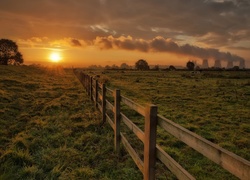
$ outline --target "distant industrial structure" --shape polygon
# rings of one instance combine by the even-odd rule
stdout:
[[[208,61],[207,59],[203,59],[203,61],[201,67],[201,68],[205,69],[209,68]]]
[[[221,61],[218,59],[216,59],[214,63],[214,68],[221,68]]]
[[[245,62],[244,60],[240,60],[236,61],[237,60],[232,61],[228,60],[223,60],[218,59],[214,60],[214,65],[210,67],[217,68],[222,68],[222,61],[226,61],[227,63],[225,68],[227,69],[231,69],[237,66],[238,66],[239,69],[244,69],[245,67]],[[208,59],[203,59],[202,62],[203,63],[199,66],[203,69],[205,69],[209,68],[209,61]],[[225,65],[224,62],[223,64]]]
[[[241,62],[240,60],[239,67],[240,69],[244,69],[245,67],[245,61],[243,59]]]
[[[234,61],[228,61],[227,65],[227,69],[230,69],[234,67],[233,62]]]

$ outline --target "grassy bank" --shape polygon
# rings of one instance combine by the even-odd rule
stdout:
[[[101,116],[95,109],[92,103],[86,95],[82,87],[79,82],[74,76],[71,70],[64,70],[60,68],[48,68],[30,67],[22,66],[18,67],[10,66],[0,66],[0,172],[0,179],[106,179],[143,179],[141,174],[132,160],[124,151],[119,160],[113,150],[113,134],[108,124],[100,125]]]
[[[249,71],[213,72],[192,73],[185,71],[164,72],[162,71],[148,71],[144,72],[134,71],[106,71],[100,72],[86,71],[87,73],[100,76],[100,81],[106,82],[108,86],[113,89],[120,89],[123,95],[143,105],[147,103],[152,103],[157,105],[160,113],[169,119],[198,134],[212,142],[246,159],[250,160],[250,88],[250,76]],[[201,155],[195,152],[184,144],[163,131],[162,129],[158,128],[158,132],[157,143],[164,147],[164,150],[167,152],[177,161],[198,179],[234,179],[235,177],[231,175],[220,167],[205,158]],[[130,116],[134,123],[143,128],[144,121],[135,113]],[[139,141],[134,141],[135,138],[132,134],[130,139],[137,151],[142,156],[142,146]]]

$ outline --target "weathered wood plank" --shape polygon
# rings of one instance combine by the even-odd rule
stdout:
[[[156,151],[156,155],[159,160],[174,174],[175,174],[178,179],[187,180],[195,180],[195,178],[190,174],[180,165],[171,157],[158,145],[156,145],[157,150]]]
[[[90,80],[90,97],[93,102],[93,77],[91,77]]]
[[[97,106],[100,111],[101,113],[102,111],[102,105],[98,102],[97,101]]]
[[[106,87],[107,93],[111,95],[113,95],[113,92],[115,92],[111,89]]]
[[[88,96],[90,96],[90,78],[91,78],[88,74],[87,76],[87,80],[86,87]]]
[[[168,132],[197,151],[202,154],[209,159],[216,163],[220,165],[234,175],[241,179],[248,179],[250,176],[250,162],[240,157],[233,153],[228,151],[213,143],[190,131],[171,121],[160,115],[158,115],[158,124]]]
[[[102,89],[102,83],[98,82],[98,88]]]
[[[121,96],[121,101],[132,109],[134,110],[143,116],[145,116],[145,108],[142,106],[123,96]]]
[[[93,92],[92,91],[93,95],[94,96],[95,96],[96,92],[96,91],[94,86],[92,90]]]
[[[106,108],[109,109],[113,110],[114,108],[114,107],[107,99],[106,102]]]
[[[110,115],[106,114],[106,118],[113,130],[115,129],[115,126],[113,122],[109,116]]]
[[[118,155],[120,152],[120,90],[115,90],[114,95],[114,125],[115,123],[114,138],[115,150]]]
[[[122,133],[120,133],[121,139],[122,142],[124,146],[129,153],[132,158],[136,164],[138,168],[139,168],[142,173],[143,173],[143,162],[132,147],[125,137]]]
[[[156,139],[157,119],[157,106],[153,105],[148,105],[145,109],[145,121],[144,147],[144,180],[154,180],[155,178],[155,173],[156,153]]]
[[[97,109],[98,96],[98,82],[99,81],[95,80],[95,106]]]
[[[98,92],[98,99],[102,101],[103,98],[101,92]]]
[[[102,100],[101,98],[102,104],[102,116],[103,124],[106,120],[106,85],[104,84],[102,84]]]
[[[121,119],[127,126],[132,132],[134,132],[135,135],[143,142],[144,142],[144,132],[138,127],[130,120],[122,113],[121,114]]]

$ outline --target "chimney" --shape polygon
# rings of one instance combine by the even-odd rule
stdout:
[[[227,68],[228,69],[234,68],[233,67],[233,61],[228,61]]]
[[[245,67],[245,61],[243,60],[241,60],[239,64],[239,68],[242,69],[246,68]]]
[[[208,69],[208,60],[207,59],[203,59],[202,66],[202,68],[206,69],[207,67]]]
[[[214,68],[221,68],[221,62],[218,58],[216,61],[215,59]]]

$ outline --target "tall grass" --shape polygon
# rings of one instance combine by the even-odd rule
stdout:
[[[82,86],[74,76],[71,70],[65,70],[58,68],[52,68],[21,66],[0,66],[0,168],[0,179],[88,179],[142,179],[142,176],[131,159],[126,153],[119,159],[113,149],[113,134],[111,128],[106,124],[100,127],[101,121],[101,117],[94,107],[92,103],[83,90]]]
[[[250,161],[250,90],[249,82],[250,76],[249,71],[231,72],[204,72],[196,74],[186,71],[174,71],[170,72],[156,71],[155,72],[149,71],[144,72],[136,71],[105,71],[94,73],[100,75],[100,79],[106,79],[110,88],[121,90],[121,94],[143,105],[147,103],[152,103],[158,106],[159,113],[167,118],[200,135],[210,141]],[[157,141],[169,154],[198,179],[235,179],[235,177],[227,172],[217,165],[195,152],[190,148],[158,127],[158,134]],[[144,120],[132,112],[128,112],[128,116],[137,125],[143,129]],[[135,138],[132,134],[130,135],[126,132],[138,153],[142,157],[142,152],[143,148],[140,142],[135,142]],[[128,110],[124,109],[125,113]]]

